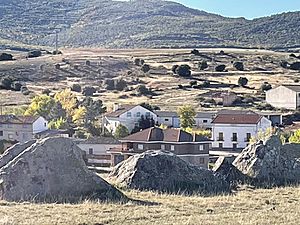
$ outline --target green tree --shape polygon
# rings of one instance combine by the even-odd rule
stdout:
[[[51,111],[56,105],[56,103],[54,99],[49,96],[45,95],[41,95],[34,97],[31,103],[28,107],[24,114],[27,115],[39,115],[47,119],[49,119],[49,116]]]
[[[125,126],[121,124],[116,128],[115,135],[114,134],[115,138],[120,139],[118,138],[123,138],[129,135],[129,131],[128,130],[126,126],[125,128]]]
[[[192,106],[188,105],[184,105],[184,106],[179,107],[177,112],[180,118],[180,122],[182,130],[183,129],[192,128],[195,124],[195,118],[196,114],[195,110]]]
[[[59,118],[55,120],[51,120],[48,125],[49,128],[52,129],[66,129],[68,128],[68,124],[66,119],[61,117],[62,118]]]

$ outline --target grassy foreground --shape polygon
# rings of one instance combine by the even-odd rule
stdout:
[[[202,224],[221,225],[228,224],[241,224],[246,225],[251,224],[268,225],[273,224],[298,225],[300,220],[300,187],[295,188],[289,187],[287,188],[282,188],[266,190],[261,189],[255,190],[249,189],[243,190],[232,196],[202,197],[194,196],[190,197],[170,195],[161,195],[156,193],[131,191],[126,193],[130,198],[146,201],[150,201],[157,204],[141,205],[133,203],[128,203],[123,205],[117,204],[107,204],[91,202],[86,202],[77,205],[65,204],[46,204],[14,203],[0,202],[0,224],[10,225],[14,224],[39,224],[43,225],[66,224],[78,225],[123,224],[121,225],[132,224],[193,224],[197,225]]]

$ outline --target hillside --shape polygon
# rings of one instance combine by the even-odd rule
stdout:
[[[217,46],[278,47],[283,47],[300,45],[300,33],[298,28],[300,24],[300,12],[282,14],[250,21],[243,18],[232,19],[188,8],[180,4],[168,1],[153,0],[133,1],[129,2],[105,0],[80,0],[76,1],[68,0],[60,1],[56,0],[48,1],[38,0],[34,1],[16,0],[0,0],[0,45],[5,46],[14,41],[14,45],[35,45],[54,46],[54,34],[57,29],[60,34],[60,46],[76,47],[83,46],[91,47],[91,46],[116,48],[153,47],[174,47]]]

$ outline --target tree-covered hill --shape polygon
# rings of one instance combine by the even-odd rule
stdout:
[[[243,18],[228,18],[189,8],[175,2],[155,0],[118,1],[106,0],[37,0],[33,1],[19,0],[0,0],[0,45],[9,41],[30,45],[44,45],[53,46],[55,38],[54,32],[59,31],[59,46],[90,46],[120,48],[135,47],[181,47],[214,46],[273,47],[283,47],[300,45],[300,32],[298,28],[300,24],[300,12],[287,13],[253,20],[247,20]]]

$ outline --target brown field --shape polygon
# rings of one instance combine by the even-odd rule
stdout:
[[[25,59],[24,54],[15,53],[16,61],[8,62],[0,62],[0,76],[9,75],[22,79],[26,78],[26,84],[33,93],[28,97],[16,92],[0,90],[0,104],[8,106],[14,105],[27,104],[32,96],[47,88],[54,92],[69,87],[74,83],[79,83],[83,85],[91,85],[97,87],[99,92],[95,97],[102,99],[109,108],[115,102],[126,104],[148,102],[161,108],[174,110],[182,104],[192,104],[197,110],[201,109],[198,97],[204,93],[218,91],[232,91],[241,96],[249,95],[264,98],[258,92],[260,85],[264,82],[270,82],[273,87],[283,84],[294,84],[296,79],[300,79],[300,72],[284,69],[279,66],[281,60],[296,61],[287,54],[264,50],[230,49],[225,49],[226,55],[219,55],[220,49],[200,49],[201,53],[214,59],[209,65],[209,70],[199,71],[196,64],[205,58],[190,54],[191,49],[144,49],[126,50],[92,49],[63,49],[63,55],[56,56],[48,55],[32,59]],[[122,78],[132,83],[128,86],[132,89],[126,92],[106,91],[102,85],[103,79]],[[172,75],[171,67],[175,64],[188,64],[192,67],[193,76],[190,80]],[[191,80],[197,80],[201,83],[203,79],[215,84],[226,84],[228,87],[216,87],[199,89],[187,88],[183,90],[178,88],[178,84],[188,85]],[[131,95],[139,84],[144,84],[156,93],[156,96],[146,97],[147,96],[137,97]],[[141,58],[153,68],[146,74],[140,71],[140,67],[133,65],[133,58]],[[237,87],[232,90],[228,85],[237,84],[237,79],[242,76],[248,78],[250,88]],[[238,71],[231,66],[233,61],[243,61],[245,65],[245,71]],[[214,67],[220,64],[226,64],[228,72],[214,72]],[[84,65],[87,59],[91,62],[91,66]],[[60,64],[60,69],[55,68],[55,64]],[[201,110],[215,110],[215,108],[205,109]],[[75,66],[80,67],[75,70]]]
[[[30,225],[52,225],[56,224],[85,225],[98,225],[102,224],[117,225],[133,225],[162,224],[179,225],[187,224],[194,225],[208,224],[211,225],[225,225],[229,224],[236,225],[251,225],[255,224],[260,225],[298,225],[300,220],[300,187],[287,187],[289,188],[266,189],[244,189],[231,196],[204,197],[194,196],[190,197],[171,195],[165,195],[149,192],[145,192],[129,191],[125,192],[128,196],[134,199],[145,201],[153,204],[141,205],[133,203],[121,204],[95,203],[87,201],[81,204],[40,204],[0,202],[0,214],[1,212],[0,225],[15,225],[19,224]]]

